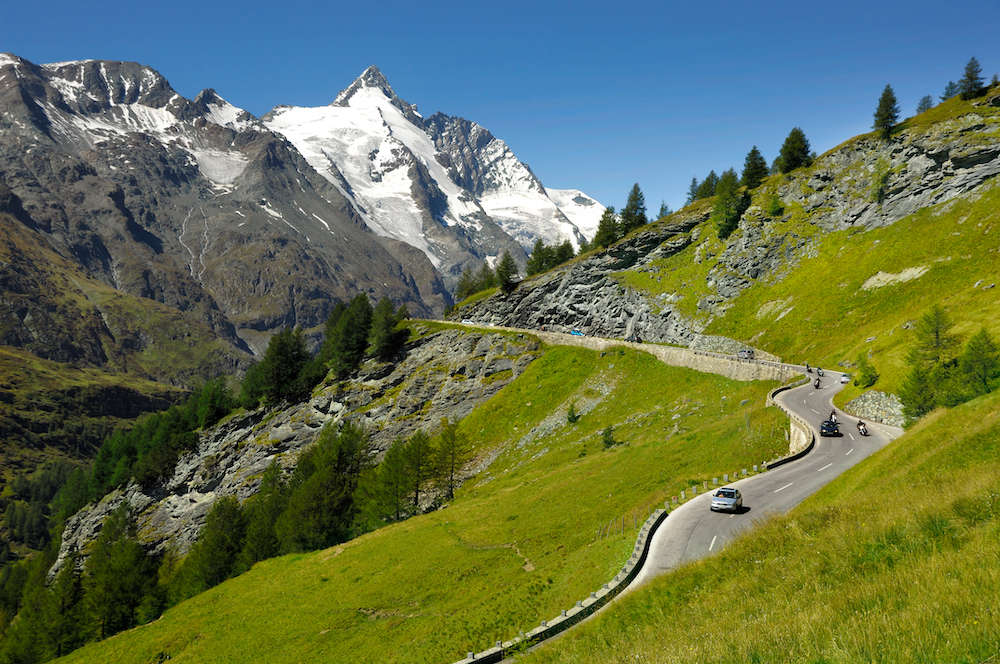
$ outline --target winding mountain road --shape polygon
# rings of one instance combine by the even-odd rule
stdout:
[[[743,494],[743,509],[738,513],[717,513],[710,510],[711,492],[705,491],[673,510],[651,536],[647,558],[640,571],[622,594],[631,592],[651,579],[686,563],[706,557],[721,550],[739,534],[770,514],[788,512],[844,472],[879,450],[904,433],[901,428],[866,422],[869,436],[861,436],[857,429],[857,418],[835,409],[832,397],[843,388],[840,372],[826,372],[818,389],[814,386],[815,374],[807,372],[804,366],[758,361],[758,367],[784,380],[796,374],[808,376],[811,380],[804,385],[779,392],[773,397],[776,405],[806,423],[816,442],[807,454],[762,473],[727,483]],[[745,370],[747,361],[735,357],[648,344],[628,343],[616,340],[510,328],[495,328],[538,336],[548,344],[581,346],[600,351],[618,344],[649,352],[665,362],[747,379],[757,377]],[[829,419],[831,411],[835,411],[843,437],[820,437],[819,427],[822,421]],[[741,365],[741,371],[732,371],[719,366],[719,361]],[[612,600],[580,622],[587,622],[616,601]],[[709,364],[700,366],[691,356],[711,357]],[[500,643],[488,661],[501,661]],[[558,633],[533,644],[532,650],[552,638],[558,638]],[[471,654],[464,662],[475,659]]]
[[[733,482],[728,485],[738,488],[743,496],[744,509],[738,514],[717,513],[710,510],[711,493],[703,493],[674,510],[653,536],[646,564],[628,590],[632,590],[654,577],[685,563],[710,555],[720,550],[741,531],[751,527],[755,521],[772,512],[786,513],[845,471],[880,449],[903,433],[901,429],[880,424],[866,423],[870,435],[861,437],[856,428],[857,419],[838,410],[837,415],[844,437],[819,437],[819,424],[830,416],[833,396],[842,388],[839,373],[828,372],[819,390],[811,383],[775,395],[775,401],[786,410],[795,414],[808,423],[816,439],[814,448],[801,458],[763,473]]]

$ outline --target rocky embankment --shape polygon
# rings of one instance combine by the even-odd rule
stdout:
[[[707,219],[707,214],[679,212],[672,216],[672,223],[655,226],[633,235],[601,252],[538,276],[522,284],[510,294],[501,294],[479,302],[469,311],[463,310],[458,314],[481,324],[500,325],[513,328],[567,332],[579,327],[589,335],[608,338],[625,338],[635,333],[647,341],[688,345],[697,332],[690,322],[678,316],[668,301],[651,301],[642,294],[621,284],[613,275],[626,269],[639,269],[650,262],[677,253],[698,239],[696,227]]]
[[[435,434],[443,417],[460,420],[518,376],[541,353],[538,340],[515,333],[468,331],[451,329],[428,334],[407,345],[396,361],[387,363],[367,362],[353,380],[323,386],[308,402],[238,415],[203,433],[197,449],[181,458],[171,479],[145,491],[134,483],[81,510],[67,522],[54,574],[72,546],[84,552],[97,536],[105,518],[125,500],[138,514],[141,538],[151,552],[171,546],[183,554],[195,540],[206,515],[217,498],[233,495],[242,501],[258,491],[261,473],[275,460],[287,469],[293,468],[300,453],[316,441],[323,426],[349,420],[363,423],[371,433],[371,455],[377,458],[396,437],[407,437],[419,429]]]
[[[802,222],[826,232],[855,227],[868,229],[889,225],[918,210],[965,195],[1000,173],[1000,114],[1000,87],[987,97],[974,103],[971,112],[946,121],[905,126],[887,141],[868,135],[851,140],[818,158],[812,167],[795,171],[760,188],[757,198],[777,192],[785,212],[773,217],[756,204],[749,207],[722,248],[705,241],[715,230],[705,206],[690,206],[596,254],[522,282],[512,294],[494,296],[462,310],[459,314],[476,322],[529,329],[580,330],[589,335],[622,339],[636,333],[647,341],[696,346],[701,332],[712,318],[723,315],[736,296],[759,280],[778,281],[811,251],[813,230]],[[613,273],[625,271],[657,271],[650,261],[680,253],[690,246],[693,263],[708,264],[706,283],[691,290],[699,293],[699,320],[684,319],[676,312],[670,294],[651,295],[623,286]]]

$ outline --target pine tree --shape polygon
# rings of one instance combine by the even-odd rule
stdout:
[[[408,497],[411,483],[408,471],[405,444],[401,438],[397,438],[387,450],[382,462],[378,468],[378,478],[381,504],[385,515],[391,520],[399,521],[407,516]]]
[[[697,192],[697,197],[699,200],[711,197],[715,195],[719,178],[713,169],[699,185]]]
[[[643,194],[640,189],[638,183],[635,183],[629,193],[625,207],[621,211],[619,219],[620,234],[623,237],[633,230],[639,228],[648,222],[646,215],[646,208]]]
[[[275,459],[264,471],[258,492],[243,505],[247,517],[246,532],[236,567],[240,571],[250,569],[255,563],[277,555],[281,549],[275,528],[278,519],[285,506],[287,498],[281,468]]]
[[[743,186],[750,190],[756,189],[760,184],[768,175],[768,166],[766,161],[755,144],[746,156],[743,170],[741,180]]]
[[[888,140],[891,134],[892,129],[898,120],[900,111],[896,97],[890,85],[886,84],[881,96],[876,110],[874,113],[874,120],[873,127],[883,140]]]
[[[686,204],[692,203],[699,199],[698,193],[700,184],[699,183],[697,177],[693,177],[689,186],[686,198]]]
[[[933,101],[931,95],[924,95],[919,101],[916,110],[916,112],[918,115],[925,112],[933,107]]]
[[[713,207],[712,217],[716,223],[719,239],[726,239],[737,228],[740,218],[749,205],[749,196],[746,192],[740,191],[738,180],[734,169],[727,169],[720,178],[716,190],[716,201]]]
[[[608,206],[604,211],[599,221],[598,228],[591,244],[605,248],[614,243],[619,237],[619,230],[617,217],[613,206]]]
[[[542,272],[546,270],[546,266],[548,263],[548,257],[546,256],[548,248],[545,244],[542,238],[537,238],[534,244],[530,255],[526,264],[526,272],[529,277]]]
[[[803,166],[808,167],[812,162],[809,143],[801,128],[795,127],[786,138],[781,148],[778,160],[778,166],[781,173],[785,174]]]
[[[657,214],[657,220],[662,219],[672,214],[672,211],[665,201],[661,199],[661,205]]]
[[[959,85],[953,81],[949,81],[945,88],[944,92],[941,96],[941,101],[946,101],[958,95],[961,91]]]
[[[476,291],[476,279],[471,268],[467,266],[461,274],[458,281],[455,292],[455,301],[461,302]]]
[[[399,352],[409,335],[409,328],[396,329],[402,319],[389,298],[384,297],[379,302],[373,312],[369,338],[372,355],[382,361],[389,361]]]
[[[458,474],[471,457],[471,448],[465,435],[459,432],[456,423],[452,422],[446,417],[442,419],[438,445],[434,451],[434,467],[437,486],[444,492],[446,500],[454,499],[454,491],[458,484]]]
[[[409,483],[409,493],[412,497],[412,504],[415,508],[419,506],[420,495],[433,473],[433,452],[430,438],[423,430],[419,430],[410,436],[404,448],[404,455]]]
[[[479,292],[493,287],[497,285],[497,278],[495,273],[488,263],[484,262],[476,276],[476,289],[472,292]]]
[[[979,396],[994,390],[1000,377],[1000,356],[996,345],[984,327],[979,332],[969,339],[965,350],[959,359],[959,369],[964,377],[964,381],[972,392],[971,396]]]
[[[931,378],[931,371],[921,366],[913,366],[904,380],[903,386],[899,391],[899,398],[903,405],[903,415],[909,421],[915,421],[934,408],[936,400],[934,384]]]
[[[501,289],[506,293],[513,291],[516,286],[519,277],[517,265],[509,251],[504,250],[496,270],[496,280]]]
[[[564,263],[572,259],[575,254],[572,244],[569,239],[567,239],[557,247],[554,248],[554,252],[552,265],[549,267],[555,267]]]
[[[360,293],[352,299],[338,321],[330,342],[330,370],[341,379],[357,370],[366,352],[374,313],[366,293]]]
[[[953,359],[955,350],[960,342],[959,337],[950,332],[952,324],[947,314],[940,305],[935,304],[928,313],[924,314],[918,321],[915,327],[916,344],[909,357],[910,363],[930,369],[944,364]]]
[[[972,57],[965,67],[964,74],[958,85],[959,91],[963,100],[969,100],[979,95],[983,87],[984,80],[981,75],[982,71],[980,66],[976,58]]]

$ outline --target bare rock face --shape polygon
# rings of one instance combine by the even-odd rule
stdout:
[[[138,514],[141,537],[150,552],[158,552],[169,546],[184,554],[196,539],[206,515],[218,497],[236,496],[241,502],[258,491],[262,472],[275,460],[290,472],[301,453],[315,443],[323,427],[347,421],[362,422],[371,434],[371,456],[376,459],[398,437],[406,438],[419,429],[435,435],[444,416],[458,421],[515,379],[540,353],[539,340],[515,334],[446,330],[427,335],[408,345],[394,362],[365,364],[355,379],[322,387],[309,401],[268,411],[263,409],[234,417],[203,433],[197,449],[180,459],[170,480],[146,490],[134,483],[81,510],[67,522],[58,559],[51,572],[56,573],[72,547],[85,552],[98,535],[105,518],[125,500]]]
[[[589,258],[562,266],[522,284],[510,294],[500,293],[460,313],[476,322],[525,329],[544,329],[566,332],[576,328],[588,335],[620,339],[635,333],[647,341],[688,345],[697,332],[693,323],[681,319],[668,301],[651,301],[641,294],[620,284],[612,274],[628,269],[640,270],[652,260],[667,257],[687,247],[693,240],[692,230],[708,216],[677,214],[677,221],[638,233]]]

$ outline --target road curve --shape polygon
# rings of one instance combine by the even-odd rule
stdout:
[[[819,423],[830,416],[833,396],[842,388],[839,373],[828,372],[819,390],[811,383],[777,394],[774,400],[785,409],[797,415],[810,425],[817,442],[810,453],[797,460],[769,471],[730,483],[743,494],[744,508],[740,514],[717,513],[710,510],[710,492],[703,493],[674,510],[653,536],[647,562],[628,590],[634,589],[650,579],[688,562],[705,557],[719,551],[741,531],[751,527],[753,523],[771,513],[786,513],[845,471],[880,449],[903,433],[900,428],[866,423],[870,435],[861,437],[856,428],[857,419],[838,410],[837,417],[844,435],[840,437],[819,437]]]

